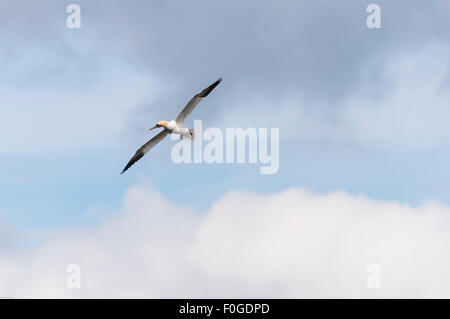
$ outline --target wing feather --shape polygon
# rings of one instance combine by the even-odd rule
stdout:
[[[203,98],[209,95],[209,94],[222,80],[220,77],[218,80],[192,98],[183,109],[177,116],[174,121],[178,123],[179,124],[184,124],[184,122],[186,118],[194,109]]]
[[[147,153],[157,144],[166,137],[169,133],[166,129],[162,131],[147,142],[138,149],[134,155],[130,160],[121,173],[122,174],[126,171],[135,163],[139,160]]]

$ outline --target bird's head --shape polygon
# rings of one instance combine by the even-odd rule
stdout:
[[[155,126],[149,129],[150,130],[161,127],[166,127],[168,126],[168,122],[166,121],[159,121]]]

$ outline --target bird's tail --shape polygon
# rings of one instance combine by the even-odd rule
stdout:
[[[194,128],[190,128],[188,129],[189,131],[189,135],[180,135],[180,140],[182,140],[184,138],[191,139],[189,140],[194,140]]]
[[[189,128],[189,131],[191,140],[194,140],[195,137],[194,132],[194,128]]]

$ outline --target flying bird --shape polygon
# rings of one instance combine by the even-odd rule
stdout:
[[[165,138],[169,134],[178,134],[182,137],[194,138],[194,130],[185,126],[184,122],[186,118],[195,108],[202,99],[209,95],[209,94],[222,80],[220,77],[218,80],[202,91],[194,96],[174,119],[168,122],[163,120],[156,123],[157,124],[148,130],[152,130],[158,128],[163,128],[163,130],[139,148],[127,164],[121,173],[122,174],[127,170],[147,153],[157,144]]]

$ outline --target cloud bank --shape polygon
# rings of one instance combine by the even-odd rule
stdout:
[[[39,247],[26,252],[4,253],[0,260],[0,296],[23,297],[88,297],[149,297],[276,297],[297,298],[322,297],[450,297],[450,208],[431,201],[417,208],[394,202],[384,202],[340,192],[318,195],[302,189],[292,189],[266,196],[242,192],[231,192],[218,201],[205,213],[169,204],[158,192],[142,187],[132,187],[126,194],[122,209],[106,219],[98,227],[65,231]],[[81,268],[81,289],[69,289],[66,285],[68,274],[65,270],[69,264],[78,264]],[[381,268],[380,287],[369,289],[366,284],[369,276],[367,269],[373,263]]]
[[[450,142],[446,124],[449,120],[449,33],[448,4],[444,1],[411,1],[407,4],[383,0],[379,1],[382,11],[382,30],[371,30],[366,27],[367,4],[353,1],[286,1],[282,3],[251,1],[212,2],[204,0],[195,0],[188,3],[135,1],[132,5],[123,1],[80,1],[83,25],[78,31],[66,28],[66,5],[54,0],[48,0],[33,4],[23,1],[1,4],[0,35],[0,64],[5,67],[0,77],[4,106],[0,110],[0,153],[33,153],[114,146],[120,138],[129,134],[131,142],[155,120],[172,118],[195,92],[221,75],[224,79],[223,85],[191,119],[198,118],[198,114],[212,126],[275,127],[285,128],[282,138],[294,137],[306,140],[344,141],[372,148],[415,149],[446,147]]]

